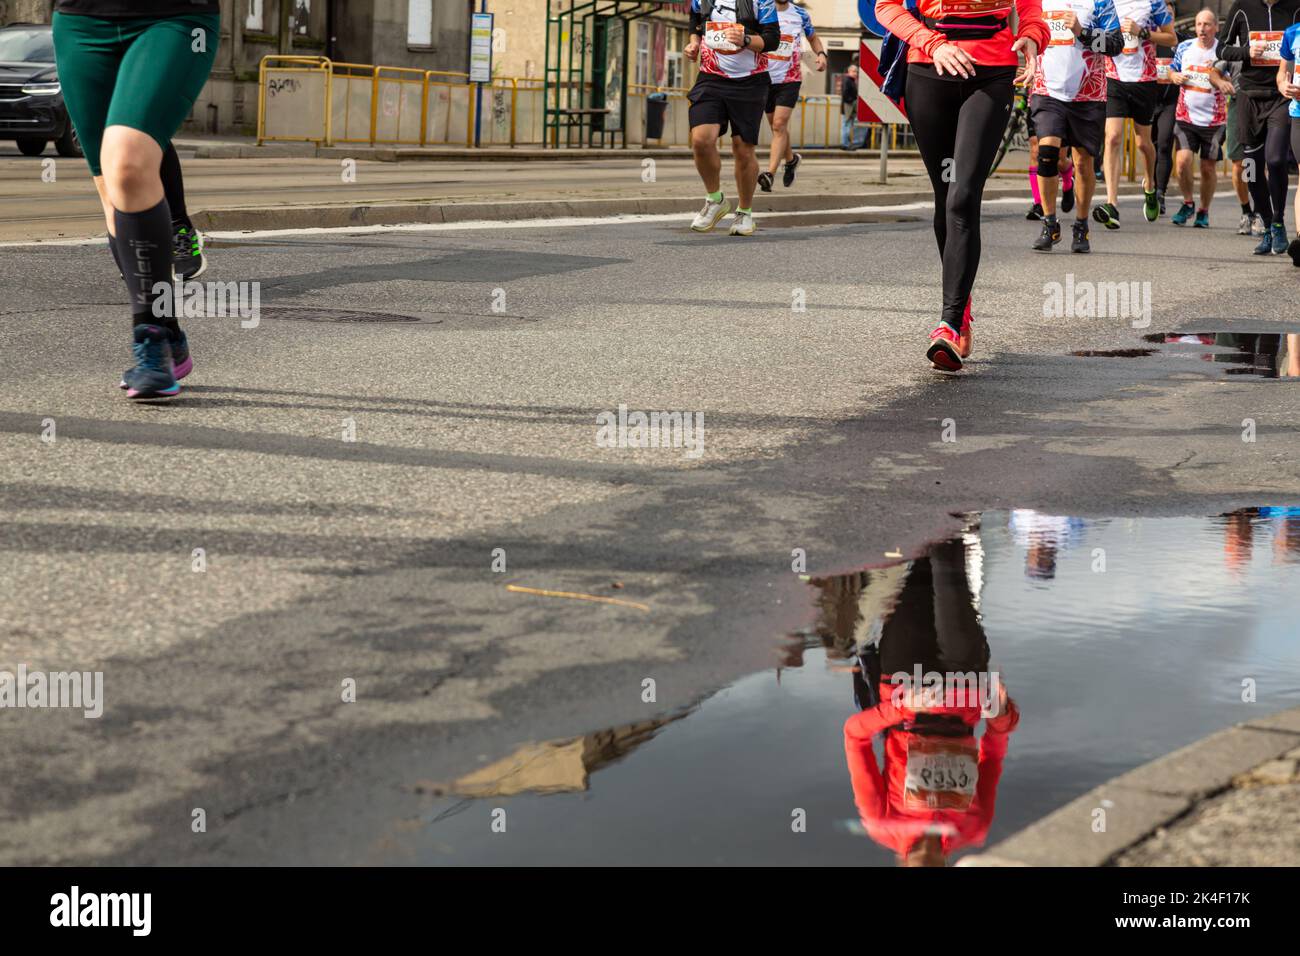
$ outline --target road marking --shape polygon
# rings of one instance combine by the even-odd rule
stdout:
[[[660,214],[630,214],[605,217],[565,217],[510,220],[474,220],[456,223],[421,223],[340,227],[312,227],[266,230],[202,232],[207,239],[230,240],[327,235],[351,235],[420,232],[444,232],[513,229],[564,228],[667,222],[685,222],[689,212]],[[902,204],[861,206],[813,210],[797,210],[756,214],[756,221],[797,216],[825,216],[926,210],[935,207],[932,199]],[[106,237],[77,239],[10,242],[0,242],[0,248],[17,248],[43,246],[90,246],[107,244]],[[1027,195],[985,199],[983,205],[1022,205],[1030,199]],[[1214,195],[1216,199],[1235,197],[1235,193],[1225,192]]]
[[[507,584],[506,589],[512,592],[532,594],[543,596],[573,599],[604,603],[628,607],[649,612],[648,605],[619,599],[574,592],[554,591]]]

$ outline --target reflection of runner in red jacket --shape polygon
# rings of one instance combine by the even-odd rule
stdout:
[[[856,805],[865,829],[875,841],[894,850],[903,865],[944,865],[954,849],[983,844],[992,821],[997,787],[1009,737],[1019,722],[1019,711],[989,669],[989,648],[971,598],[962,543],[954,540],[932,547],[927,556],[913,562],[894,608],[883,624],[879,648],[879,703],[851,717],[844,727],[846,755]],[[983,702],[963,687],[946,700],[925,700],[922,687],[909,687],[900,675],[913,674],[918,667],[925,674],[984,676],[987,689],[997,688],[995,700]],[[884,732],[883,773],[872,747],[872,738]],[[982,739],[974,734],[983,713],[996,714],[987,718]]]

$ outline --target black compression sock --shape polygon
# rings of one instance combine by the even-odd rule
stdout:
[[[134,325],[139,317],[146,316],[146,322],[164,326],[174,334],[178,333],[179,327],[174,316],[156,317],[153,313],[153,305],[158,296],[154,290],[160,283],[170,285],[172,281],[172,222],[167,202],[165,198],[153,208],[136,213],[114,212],[119,255],[125,267],[123,273],[130,296]]]
[[[160,173],[167,203],[170,209],[171,217],[174,224],[192,228],[187,212],[183,179],[179,157],[173,145],[169,143],[163,157]]]
[[[1252,215],[1252,211],[1250,203],[1241,203],[1241,209],[1243,214],[1248,216]]]
[[[118,247],[116,237],[109,233],[108,238],[108,245],[114,261],[116,263],[119,273],[124,274],[121,257]]]

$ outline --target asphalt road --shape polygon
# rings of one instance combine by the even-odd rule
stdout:
[[[1071,351],[1133,348],[1142,334],[1173,329],[1296,331],[1297,271],[1286,258],[1255,259],[1222,200],[1208,232],[1139,223],[1132,202],[1120,233],[1095,232],[1092,256],[1031,254],[1022,203],[986,205],[984,265],[975,294],[977,356],[960,377],[936,375],[921,358],[940,296],[929,210],[893,210],[911,221],[769,220],[754,240],[691,236],[683,221],[304,236],[214,242],[209,280],[261,282],[263,317],[255,329],[224,318],[188,322],[197,367],[181,399],[165,407],[131,406],[114,386],[130,352],[120,284],[102,245],[1,248],[0,381],[0,669],[103,670],[105,711],[98,721],[60,710],[8,710],[0,763],[0,863],[401,862],[402,831],[419,814],[421,781],[445,780],[509,753],[518,745],[668,715],[728,681],[771,664],[778,637],[809,620],[810,596],[791,571],[791,549],[805,549],[810,573],[841,571],[956,529],[955,511],[1028,506],[1073,515],[1208,514],[1263,502],[1296,504],[1296,383],[1240,376],[1172,352],[1138,358],[1073,357]],[[705,452],[598,447],[596,415],[628,409],[704,413]],[[1129,317],[1044,317],[1046,283],[1150,282],[1151,325],[1135,330]],[[288,309],[356,310],[419,321],[309,321]],[[648,609],[511,592],[507,584],[617,598]],[[207,833],[192,832],[194,809],[205,810]],[[644,679],[655,679],[656,702],[642,701]],[[1257,440],[1243,442],[1243,419],[1254,420]]]

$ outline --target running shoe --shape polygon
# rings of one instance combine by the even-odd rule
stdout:
[[[764,171],[759,174],[757,182],[760,189],[764,192],[771,192],[773,185],[773,173]]]
[[[792,186],[795,180],[796,170],[802,159],[801,154],[794,152],[792,160],[784,164],[783,177],[783,185],[788,188]]]
[[[1254,213],[1252,218],[1251,231],[1250,235],[1257,236],[1263,236],[1267,232],[1262,215],[1258,213]]]
[[[1253,255],[1268,255],[1272,254],[1273,248],[1273,239],[1271,234],[1266,231],[1253,251]]]
[[[706,197],[706,202],[701,210],[694,218],[691,224],[690,230],[703,233],[711,231],[726,214],[728,210],[727,202],[725,196],[716,203]]]
[[[1086,219],[1076,219],[1072,227],[1072,238],[1071,251],[1074,253],[1089,253],[1091,250],[1089,236],[1089,227]]]
[[[733,218],[729,231],[729,235],[736,236],[751,236],[757,230],[752,213],[747,212],[743,213],[737,210]]]
[[[169,343],[173,365],[173,377],[178,381],[189,375],[193,368],[193,364],[185,332],[181,330],[178,337],[173,335]],[[118,387],[125,390],[129,388],[128,381],[135,368],[125,371]]]
[[[1164,191],[1158,191],[1157,195],[1159,211],[1160,215],[1166,215],[1166,197]]]
[[[1251,234],[1252,226],[1252,218],[1250,214],[1246,213],[1241,213],[1237,234],[1243,236],[1247,236]]]
[[[1092,212],[1093,219],[1107,228],[1113,230],[1120,228],[1120,220],[1119,213],[1115,205],[1108,203],[1104,203],[1095,207]]]
[[[969,358],[973,348],[973,338],[972,325],[973,321],[972,308],[972,300],[968,297],[963,317],[962,326],[958,336],[957,346],[959,355],[962,359]]]
[[[1043,218],[1044,212],[1043,208],[1040,203],[1034,203],[1024,218],[1027,220],[1040,220]]]
[[[1185,201],[1171,219],[1172,224],[1178,226],[1183,226],[1192,217],[1195,212],[1195,208],[1193,204]]]
[[[207,265],[204,253],[204,242],[200,233],[191,226],[177,225],[174,230],[173,243],[173,270],[175,278],[185,281],[199,278],[206,270]]]
[[[134,400],[165,399],[173,397],[179,393],[180,387],[175,377],[169,333],[160,326],[142,324],[135,327],[133,349],[136,365],[126,374],[127,397]]]
[[[1194,228],[1208,228],[1209,226],[1208,210],[1203,209],[1197,211],[1194,222]]]
[[[1274,223],[1270,231],[1271,247],[1272,253],[1276,255],[1282,255],[1286,253],[1288,248],[1288,235],[1284,224],[1280,223]]]
[[[1157,220],[1161,211],[1156,191],[1148,191],[1144,190],[1144,215],[1148,222],[1153,222]]]
[[[953,372],[961,370],[963,364],[959,349],[960,345],[958,333],[946,324],[942,324],[929,335],[931,343],[925,355],[935,369]]]
[[[1060,203],[1061,212],[1069,213],[1073,210],[1075,203],[1075,197],[1072,185],[1066,186],[1063,181]]]
[[[1298,237],[1289,244],[1287,251],[1293,262],[1293,265],[1300,268],[1300,237]]]
[[[1056,217],[1044,218],[1041,233],[1031,246],[1034,251],[1051,251],[1053,246],[1061,241],[1062,233],[1060,224]]]

